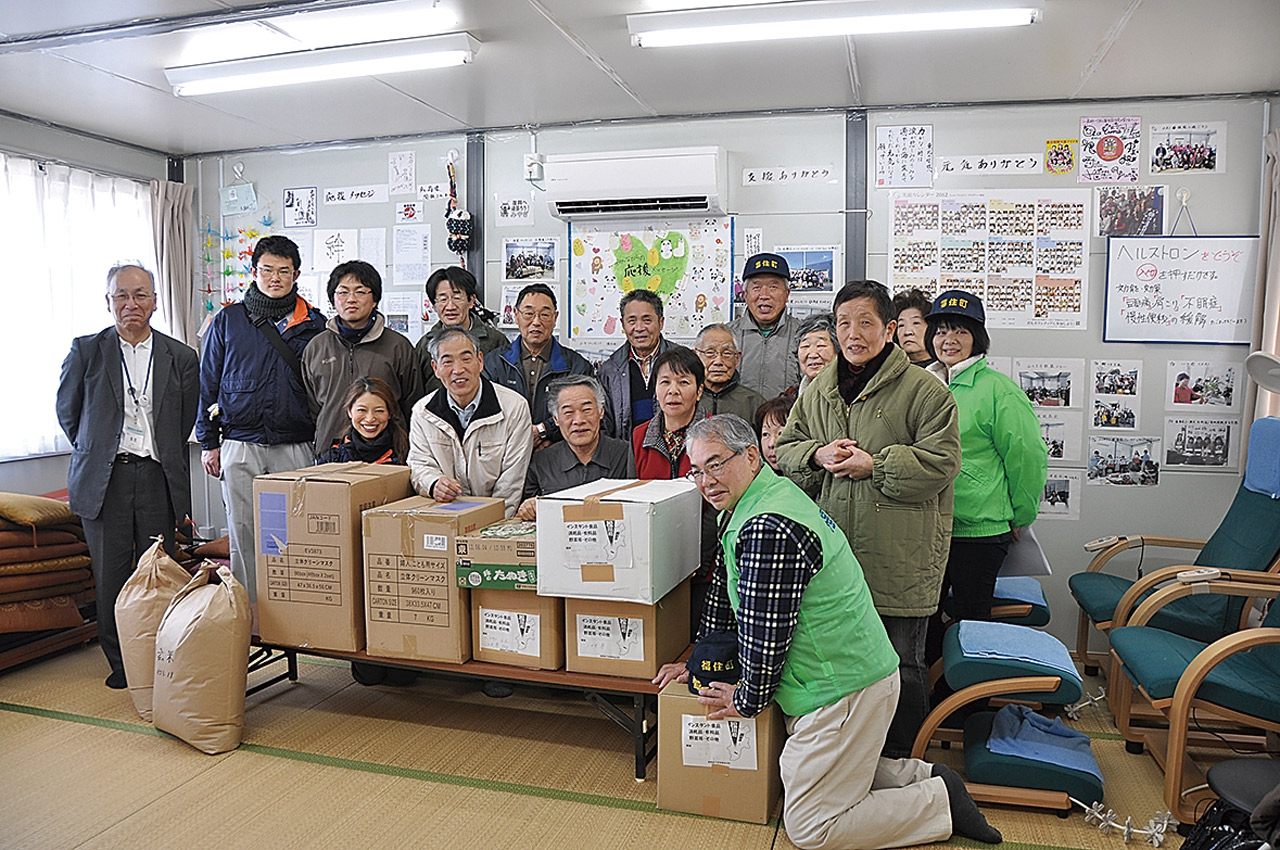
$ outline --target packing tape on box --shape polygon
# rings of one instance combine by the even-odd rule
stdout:
[[[413,658],[419,657],[417,644],[416,635],[407,633],[402,635],[402,650],[406,656]]]
[[[302,476],[290,483],[289,490],[291,515],[295,517],[299,517],[303,515],[304,509],[304,502],[305,486],[308,480],[306,476]]]
[[[613,583],[615,580],[614,565],[610,564],[582,564],[580,573],[582,582],[602,582]]]
[[[709,766],[712,772],[722,776],[729,776],[731,772],[728,765],[717,763]]]
[[[598,504],[606,497],[622,491],[648,483],[648,479],[640,479],[618,487],[596,493],[589,496],[584,499],[584,503],[589,504]]]
[[[721,802],[719,797],[704,795],[702,799],[702,808],[701,812],[704,816],[720,818]]]
[[[562,507],[563,522],[593,522],[625,519],[623,505],[619,503],[585,503],[581,505],[566,505]]]

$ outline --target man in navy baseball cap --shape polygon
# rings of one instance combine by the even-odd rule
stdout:
[[[799,321],[785,311],[790,292],[790,269],[786,258],[774,253],[760,253],[747,258],[742,275],[746,312],[736,317],[729,325],[741,353],[738,371],[740,383],[758,393],[768,401],[799,383],[799,365],[796,355]]]

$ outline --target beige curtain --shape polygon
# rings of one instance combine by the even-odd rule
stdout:
[[[1280,355],[1280,130],[1269,133],[1264,139],[1265,170],[1261,194],[1260,235],[1256,305],[1256,315],[1262,317],[1261,326],[1254,339],[1253,349]],[[1280,395],[1257,388],[1254,418],[1280,415]]]
[[[182,183],[153,180],[150,184],[154,241],[157,260],[157,282],[160,292],[161,307],[174,337],[198,349],[194,317],[195,293],[195,275],[193,201],[195,187]]]

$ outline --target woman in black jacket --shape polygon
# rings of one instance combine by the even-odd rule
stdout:
[[[398,404],[393,390],[384,380],[371,377],[361,377],[353,382],[343,403],[352,423],[347,432],[317,459],[317,463],[344,462],[356,461],[369,463],[405,465],[408,451],[408,434],[397,416]]]

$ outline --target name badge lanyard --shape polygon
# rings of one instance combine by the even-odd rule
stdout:
[[[141,400],[145,399],[146,392],[149,385],[153,361],[154,361],[154,348],[151,348],[149,355],[147,371],[143,382],[141,386],[142,395],[140,397],[133,383],[127,361],[124,356],[123,349],[121,352],[121,360],[125,375],[129,395],[133,402],[136,414],[141,404]]]

